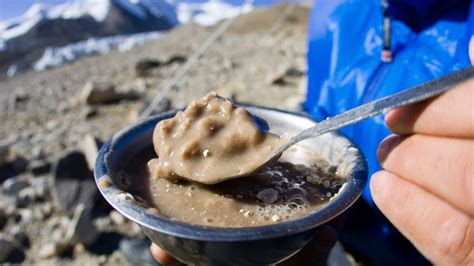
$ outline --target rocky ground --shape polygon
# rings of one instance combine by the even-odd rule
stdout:
[[[171,31],[162,38],[126,52],[114,52],[101,56],[88,57],[66,66],[43,72],[30,72],[13,78],[0,81],[0,175],[0,251],[0,262],[19,262],[51,265],[80,264],[84,265],[140,263],[139,259],[148,260],[147,249],[140,240],[143,236],[138,227],[110,208],[98,194],[92,179],[91,164],[96,144],[108,139],[117,131],[135,122],[146,104],[156,95],[162,93],[162,89],[183,64],[216,27],[206,28],[194,25],[185,25]],[[275,22],[286,5],[254,11],[238,18],[229,29],[190,70],[172,90],[164,96],[155,112],[183,107],[193,100],[212,90],[241,102],[295,111],[299,111],[305,95],[305,69],[307,8],[297,6],[281,24]]]

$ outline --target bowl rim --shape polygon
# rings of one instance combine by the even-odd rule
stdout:
[[[94,178],[98,189],[102,195],[113,208],[132,221],[147,229],[177,237],[205,241],[218,241],[227,242],[261,240],[286,236],[303,232],[319,226],[338,216],[351,206],[362,194],[368,179],[367,164],[365,157],[359,148],[348,138],[338,131],[329,132],[325,134],[334,134],[345,139],[351,146],[357,149],[356,160],[360,166],[352,175],[351,179],[341,189],[345,191],[316,211],[299,218],[276,224],[252,227],[232,228],[213,227],[186,223],[163,218],[147,212],[147,208],[135,200],[134,196],[127,192],[119,189],[110,179],[111,171],[106,159],[112,154],[121,151],[115,148],[131,141],[126,139],[141,134],[150,127],[154,128],[158,121],[172,117],[178,110],[172,110],[148,118],[123,129],[112,136],[101,148],[98,154],[94,170]],[[250,105],[240,105],[245,107],[261,109],[268,111],[283,113],[300,117],[316,122],[313,118],[306,115],[273,108]],[[111,186],[102,186],[98,183],[103,178],[108,178]]]

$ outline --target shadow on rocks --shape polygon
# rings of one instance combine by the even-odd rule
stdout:
[[[121,234],[113,232],[109,232],[105,233],[101,233],[94,243],[88,246],[87,245],[87,250],[95,254],[100,255],[109,255],[119,248],[119,244],[123,237]]]

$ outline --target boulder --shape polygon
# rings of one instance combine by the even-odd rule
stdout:
[[[110,83],[102,82],[88,81],[84,86],[80,95],[80,101],[86,104],[95,105],[100,104],[104,104],[115,103],[124,100],[136,100],[141,96],[135,91],[119,91],[114,84]]]
[[[140,59],[135,65],[135,71],[137,76],[140,77],[147,77],[152,75],[153,74],[153,70],[159,67],[163,64],[161,61],[154,59]]]
[[[54,176],[51,188],[50,190],[54,205],[59,210],[70,215],[72,215],[79,204],[83,203],[87,212],[91,211],[93,208],[98,195],[96,186],[95,185],[92,172],[89,168],[86,158],[82,152],[78,151],[72,151],[67,153],[57,161],[53,168]]]
[[[30,186],[30,183],[25,176],[18,176],[7,179],[3,184],[3,190],[6,194],[14,196],[16,195],[23,189]]]
[[[23,261],[25,257],[24,252],[20,247],[20,245],[12,238],[2,234],[0,234],[0,263],[19,263]]]
[[[35,159],[28,163],[27,167],[27,171],[30,172],[35,175],[40,175],[49,173],[51,169],[51,163],[48,161],[44,159]]]
[[[5,141],[1,140],[0,141],[0,166],[7,162],[9,157],[10,157],[11,152],[11,148],[10,144]]]
[[[95,161],[97,157],[99,150],[102,145],[102,141],[95,137],[91,134],[87,134],[83,139],[81,145],[82,150],[85,156],[88,166],[91,171],[93,171],[95,166]]]
[[[70,240],[71,244],[82,243],[86,245],[92,244],[97,238],[99,234],[93,223],[90,215],[85,209],[85,205],[81,203],[76,208],[72,219],[67,231],[66,235],[66,239]]]

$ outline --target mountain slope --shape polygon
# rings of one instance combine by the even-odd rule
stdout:
[[[7,67],[14,63],[20,71],[29,68],[33,62],[41,56],[47,46],[62,46],[92,37],[98,37],[154,31],[168,30],[178,24],[178,20],[174,7],[163,1],[136,0],[132,3],[125,0],[115,1],[107,0],[103,1],[97,0],[78,0],[55,6],[50,6],[42,4],[34,4],[23,16],[0,23],[0,72],[5,73]]]

